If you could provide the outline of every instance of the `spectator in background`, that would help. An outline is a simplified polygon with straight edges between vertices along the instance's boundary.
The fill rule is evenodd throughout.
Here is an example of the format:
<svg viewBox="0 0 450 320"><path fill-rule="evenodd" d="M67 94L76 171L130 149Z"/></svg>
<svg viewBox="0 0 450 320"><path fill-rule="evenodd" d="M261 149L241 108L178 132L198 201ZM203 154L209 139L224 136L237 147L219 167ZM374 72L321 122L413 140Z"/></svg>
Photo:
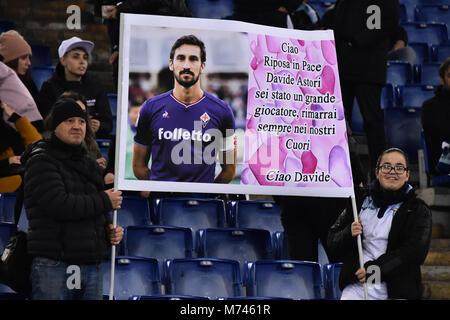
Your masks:
<svg viewBox="0 0 450 320"><path fill-rule="evenodd" d="M320 15L314 7L307 3L307 0L303 0L299 7L294 11L289 13L294 29L310 30L315 29L317 24L318 24L320 19Z"/></svg>
<svg viewBox="0 0 450 320"><path fill-rule="evenodd" d="M106 161L103 157L99 146L95 139L95 134L93 131L90 123L91 121L89 118L86 124L86 135L82 145L86 150L88 156L97 162L102 169L106 169ZM76 101L86 113L87 108L86 106L87 104L85 98L81 95L77 93L72 91L68 91L63 93L58 99L58 100L66 98L72 99ZM46 130L43 134L44 138L51 138L51 116L52 115L48 114L44 121L44 123Z"/></svg>
<svg viewBox="0 0 450 320"><path fill-rule="evenodd" d="M30 46L18 32L14 30L11 30L0 34L0 53L4 58L3 62L13 70L14 70L33 98L39 110L39 92L34 82L31 77L31 63L32 51ZM41 126L38 130L42 131ZM40 121L38 125L42 124Z"/></svg>
<svg viewBox="0 0 450 320"><path fill-rule="evenodd" d="M287 17L289 13L293 12L302 4L303 0L283 0L279 1L269 0L234 0L233 14L232 19L252 23L284 28L287 28Z"/></svg>
<svg viewBox="0 0 450 320"><path fill-rule="evenodd" d="M22 180L20 173L21 158L20 154L33 142L34 142L43 138L32 124L29 121L26 117L22 117L4 102L0 102L0 113L5 114L7 118L7 121L14 123L18 131L18 132L5 123L2 116L0 120L0 193L5 192L16 192L21 184Z"/></svg>
<svg viewBox="0 0 450 320"><path fill-rule="evenodd" d="M105 24L107 25L111 48L111 55L109 61L113 68L113 77L114 83L117 87L118 79L118 65L119 43L120 19L120 13L148 14L169 16L192 17L192 13L187 0L126 0L121 2L115 1L103 1L102 12L102 16L105 20Z"/></svg>
<svg viewBox="0 0 450 320"><path fill-rule="evenodd" d="M428 149L428 154L429 166L432 174L438 174L435 168L438 163L443 150L442 146L443 142L450 142L450 57L447 57L441 64L438 71L441 85L436 88L434 97L424 102L422 108L421 120Z"/></svg>
<svg viewBox="0 0 450 320"><path fill-rule="evenodd" d="M51 122L52 134L50 139L40 141L30 146L22 156L22 162L25 166L24 181L24 204L29 222L28 237L28 253L32 259L31 274L32 300L101 300L103 293L103 282L102 261L108 259L110 244L118 245L123 237L123 229L119 226L113 228L109 212L113 209L120 209L122 201L121 191L111 189L105 190L102 174L96 162L88 157L81 144L85 138L87 114L73 99L61 99L53 107L51 113ZM74 265L79 268L80 282L78 287L70 288L67 284L74 272L68 268Z"/></svg>
<svg viewBox="0 0 450 320"><path fill-rule="evenodd" d="M100 82L87 72L89 63L88 59L94 47L94 42L83 40L77 37L73 37L62 42L58 49L59 58L60 60L52 77L43 83L40 93L41 105L41 113L43 117L46 117L51 107L62 93L68 91L73 91L78 93L85 97L93 131L95 132L96 138L107 139L113 127L113 118L105 88Z"/></svg>
<svg viewBox="0 0 450 320"><path fill-rule="evenodd" d="M334 29L335 38L343 105L347 122L351 123L354 98L357 100L364 124L364 129L366 134L370 161L370 168L369 172L372 176L375 172L373 168L377 160L377 156L386 148L386 139L384 125L384 114L381 108L381 97L382 89L386 82L387 70L386 61L390 36L398 25L399 17L399 5L398 0L382 0L374 2L370 0L338 0L333 10L323 22L332 23L326 27ZM374 11L368 7L375 4L378 9Z"/></svg>
<svg viewBox="0 0 450 320"><path fill-rule="evenodd" d="M364 198L357 198L357 205L359 212L359 221L355 222L351 205L342 213L331 228L328 237L328 245L332 254L344 263L339 278L339 286L342 291L341 299L348 300L364 300L363 284L372 273L368 267L375 268L378 272L380 283L367 283L369 299L420 299L422 295L421 272L420 266L426 258L431 239L431 211L423 200L416 197L415 190L408 183L410 172L407 154L400 149L392 148L383 152L378 158L375 171L376 177L370 186L368 195ZM360 268L359 263L356 237L362 234L362 246L364 267Z"/></svg>
<svg viewBox="0 0 450 320"><path fill-rule="evenodd" d="M399 24L395 29L391 36L389 51L387 56L387 60L394 60L405 61L411 64L411 66L415 64L416 58L416 54L413 48L408 45L408 36L406 30Z"/></svg>
<svg viewBox="0 0 450 320"><path fill-rule="evenodd" d="M0 100L13 107L16 112L21 115L26 117L36 129L40 132L44 131L43 123L43 119L33 98L16 73L12 69L2 62L0 62ZM16 129L15 125L12 123L8 123L12 128ZM3 120L7 121L7 116L4 114Z"/></svg>

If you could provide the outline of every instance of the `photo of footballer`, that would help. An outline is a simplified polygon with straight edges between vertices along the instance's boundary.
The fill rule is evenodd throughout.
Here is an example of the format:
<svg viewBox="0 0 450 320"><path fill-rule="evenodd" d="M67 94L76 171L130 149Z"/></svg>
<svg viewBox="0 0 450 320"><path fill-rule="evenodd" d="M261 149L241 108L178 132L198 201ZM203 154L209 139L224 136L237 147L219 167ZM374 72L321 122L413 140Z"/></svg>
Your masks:
<svg viewBox="0 0 450 320"><path fill-rule="evenodd" d="M190 34L177 39L170 50L169 61L169 68L174 78L174 86L172 90L152 97L143 103L139 114L134 141L132 165L134 174L139 180L190 182L209 183L229 183L234 177L236 173L236 150L235 121L231 107L224 101L202 89L199 81L206 65L206 51L204 43L194 35ZM220 165L221 169L217 175L215 171L217 161Z"/></svg>

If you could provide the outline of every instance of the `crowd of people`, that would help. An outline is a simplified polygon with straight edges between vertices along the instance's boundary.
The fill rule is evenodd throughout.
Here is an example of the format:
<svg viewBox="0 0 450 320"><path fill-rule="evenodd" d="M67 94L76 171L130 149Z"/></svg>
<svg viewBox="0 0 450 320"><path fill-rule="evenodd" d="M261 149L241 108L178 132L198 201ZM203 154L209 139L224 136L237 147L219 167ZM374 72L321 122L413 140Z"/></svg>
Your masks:
<svg viewBox="0 0 450 320"><path fill-rule="evenodd" d="M124 236L121 226L114 228L108 212L121 206L123 192L112 189L114 167L113 156L106 160L101 154L96 139L112 139L113 118L104 85L88 72L90 57L95 46L94 42L76 37L62 40L58 50L58 61L53 75L38 91L30 75L32 50L26 40L15 29L0 34L0 116L0 192L18 192L23 184L24 204L30 225L28 235L29 253L34 257L31 271L32 299L102 299L101 261L108 258L110 245L118 245ZM362 299L362 285L366 280L368 267L375 264L381 271L382 287L369 287L369 297L375 299L418 299L421 295L420 265L424 262L430 243L431 233L431 211L424 202L416 198L414 188L409 184L410 166L407 155L400 149L387 149L384 127L384 116L380 106L382 89L386 80L386 61L391 58L413 61L416 57L408 46L407 35L399 24L399 5L397 0L378 1L383 13L380 29L372 30L366 26L368 0L339 0L321 17L306 0L264 1L235 0L233 19L278 27L311 30L332 28L334 32L346 122L351 123L353 102L356 97L364 122L370 161L369 173L373 181L368 185L362 167L349 139L355 190L358 197L359 222L354 221L353 212L346 199L295 197L290 196L274 197L281 207L281 217L289 245L291 259L314 261L318 260L317 243L320 238L331 262L345 262L340 281L344 299ZM161 112L160 120L179 111L176 102L187 107L193 104L202 105L201 114L192 115L196 119L206 114L203 125L214 122L219 130L235 129L237 114L245 119L245 93L234 96L216 90L213 95L200 88L198 78L204 67L203 44L195 38L179 38L172 49L169 67L174 90L161 95L150 88L143 91L139 81L133 82L130 91L134 97L130 103L130 131L137 135L134 141L133 174L139 179L146 180L180 171L189 176L187 181L207 181L225 183L233 178L236 167L235 135L225 136L224 155L235 159L223 166L221 174L214 178L214 166L198 167L199 174L208 173L199 180L190 169L179 166L169 168L165 157L172 147L168 144L154 144L156 122L151 115ZM432 174L442 174L442 165L437 169L444 147L450 144L450 57L441 64L438 75L442 85L436 89L436 97L423 102L422 123L429 149ZM141 13L193 17L187 1L135 1L119 3L97 2L98 7L105 5L103 14L110 38L113 79L117 86L119 13ZM66 289L66 268L71 264L80 265L87 276L82 291L71 291ZM355 237L363 235L364 267L358 265ZM178 195L173 193L154 193L150 197ZM156 170L148 170L149 160ZM186 66L186 56L191 64Z"/></svg>

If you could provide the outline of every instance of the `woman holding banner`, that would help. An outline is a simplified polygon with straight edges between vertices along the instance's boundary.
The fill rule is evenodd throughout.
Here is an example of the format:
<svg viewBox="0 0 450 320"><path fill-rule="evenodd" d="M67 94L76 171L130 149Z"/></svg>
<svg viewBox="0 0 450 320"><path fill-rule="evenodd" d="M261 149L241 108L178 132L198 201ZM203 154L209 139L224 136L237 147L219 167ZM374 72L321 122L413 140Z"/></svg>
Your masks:
<svg viewBox="0 0 450 320"><path fill-rule="evenodd" d="M344 262L340 275L339 286L342 291L341 300L355 300L364 299L363 282L367 283L369 299L420 299L422 295L422 289L420 265L424 262L430 245L431 235L431 211L423 201L417 198L413 188L407 183L410 175L407 156L401 149L392 148L384 151L379 157L375 169L376 178L370 186L369 193L363 202L359 201L359 221L354 221L351 207L344 210L330 230L328 236L328 244L330 251ZM362 240L364 268L359 267L356 237L362 234Z"/></svg>

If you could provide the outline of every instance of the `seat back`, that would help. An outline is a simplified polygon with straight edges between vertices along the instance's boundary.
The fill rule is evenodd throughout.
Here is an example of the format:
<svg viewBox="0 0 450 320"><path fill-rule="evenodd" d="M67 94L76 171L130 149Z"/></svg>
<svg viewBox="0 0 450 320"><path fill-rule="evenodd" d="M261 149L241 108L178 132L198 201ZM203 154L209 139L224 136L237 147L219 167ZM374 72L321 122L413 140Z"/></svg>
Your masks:
<svg viewBox="0 0 450 320"><path fill-rule="evenodd" d="M264 260L262 261L257 261L251 264L250 269L247 275L247 296L265 296L298 299L322 299L322 278L320 265L318 263L293 260Z"/></svg>
<svg viewBox="0 0 450 320"><path fill-rule="evenodd" d="M341 271L343 264L341 263L336 263L332 264L325 264L323 267L323 274L325 293L325 298L335 300L340 300L341 295L342 293L339 287L339 275Z"/></svg>
<svg viewBox="0 0 450 320"><path fill-rule="evenodd" d="M124 245L124 251L125 255L133 256L137 256L149 258L154 258L159 261L161 266L165 259L192 257L193 247L193 236L191 230L187 228L151 225L147 226L129 226L125 228L123 241Z"/></svg>
<svg viewBox="0 0 450 320"><path fill-rule="evenodd" d="M425 86L417 84L413 84L409 85L406 85L399 88L400 94L401 106L405 108L413 108L420 109L422 106L424 101L428 100L434 96L434 88L429 86Z"/></svg>
<svg viewBox="0 0 450 320"><path fill-rule="evenodd" d="M206 258L188 258L184 259L178 259L166 260L164 267L166 289L166 293L180 295L187 295L200 296L212 298L223 297L240 296L242 283L239 263L234 260Z"/></svg>
<svg viewBox="0 0 450 320"><path fill-rule="evenodd" d="M440 63L435 62L433 63L425 63L421 64L418 68L419 74L418 81L423 85L435 86L439 86L440 84L440 79L438 70L440 65Z"/></svg>
<svg viewBox="0 0 450 320"><path fill-rule="evenodd" d="M408 34L408 38L409 42L425 42L429 45L439 45L448 42L448 36L447 25L440 23L418 23L412 22L410 23L403 23L402 25Z"/></svg>
<svg viewBox="0 0 450 320"><path fill-rule="evenodd" d="M384 110L385 115L384 120L388 147L396 147L406 151L411 162L416 163L418 158L417 150L421 148L421 141L420 134L422 126L421 125L421 114L420 109L412 108L392 108Z"/></svg>
<svg viewBox="0 0 450 320"><path fill-rule="evenodd" d="M222 258L236 260L242 265L247 261L252 261L264 259L273 259L272 237L269 231L260 229L232 228L218 228L214 229L201 229L197 231L197 241L199 257L212 258Z"/></svg>
<svg viewBox="0 0 450 320"><path fill-rule="evenodd" d="M206 228L224 227L226 219L225 216L225 206L223 200L213 199L191 198L164 198L155 200L155 216L153 220L154 224L186 227L194 230L194 232L199 229Z"/></svg>
<svg viewBox="0 0 450 320"><path fill-rule="evenodd" d="M51 66L52 64L52 57L50 47L43 45L41 45L31 44L32 55L31 60L31 65L34 66Z"/></svg>
<svg viewBox="0 0 450 320"><path fill-rule="evenodd" d="M156 259L136 257L126 256L117 256L115 260L114 289L114 298L117 300L126 300L135 295L146 295L161 294L161 279L159 271L158 261ZM110 286L110 282L111 262L106 260L103 264L103 294L109 294Z"/></svg>
<svg viewBox="0 0 450 320"><path fill-rule="evenodd" d="M117 210L117 224L123 227L134 225L150 225L150 209L148 199L138 196L125 195L122 202L121 209Z"/></svg>
<svg viewBox="0 0 450 320"><path fill-rule="evenodd" d="M450 12L448 3L440 5L436 4L426 4L416 5L415 16L416 21L428 23L441 23L445 24L450 25Z"/></svg>
<svg viewBox="0 0 450 320"><path fill-rule="evenodd" d="M402 61L393 61L391 60L387 62L387 76L386 83L393 85L393 86L404 85L412 82L413 78L413 73L412 66L408 62Z"/></svg>
<svg viewBox="0 0 450 320"><path fill-rule="evenodd" d="M31 66L31 76L38 90L39 91L40 91L43 83L48 79L52 77L55 67L53 66Z"/></svg>
<svg viewBox="0 0 450 320"><path fill-rule="evenodd" d="M273 201L259 200L238 200L229 202L229 214L232 227L241 228L263 229L268 230L272 233L276 231L282 231L283 227L281 223L281 211L280 206Z"/></svg>

